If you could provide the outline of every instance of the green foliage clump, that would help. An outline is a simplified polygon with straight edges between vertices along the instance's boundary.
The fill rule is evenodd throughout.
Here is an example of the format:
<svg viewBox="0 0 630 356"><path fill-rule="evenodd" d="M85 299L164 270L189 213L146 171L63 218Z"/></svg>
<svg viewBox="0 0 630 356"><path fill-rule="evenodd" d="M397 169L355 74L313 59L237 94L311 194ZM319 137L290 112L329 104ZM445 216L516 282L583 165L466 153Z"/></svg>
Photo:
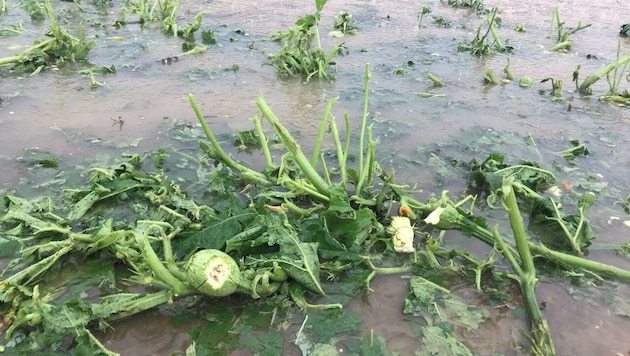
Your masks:
<svg viewBox="0 0 630 356"><path fill-rule="evenodd" d="M304 16L297 20L296 24L285 32L280 32L272 37L273 40L282 42L282 48L276 53L269 55L270 63L279 73L290 76L303 76L308 81L315 76L321 79L332 79L336 76L329 70L333 59L343 49L343 44L335 46L327 53L323 50L319 32L319 23L321 11L327 0L316 0L316 13Z"/></svg>

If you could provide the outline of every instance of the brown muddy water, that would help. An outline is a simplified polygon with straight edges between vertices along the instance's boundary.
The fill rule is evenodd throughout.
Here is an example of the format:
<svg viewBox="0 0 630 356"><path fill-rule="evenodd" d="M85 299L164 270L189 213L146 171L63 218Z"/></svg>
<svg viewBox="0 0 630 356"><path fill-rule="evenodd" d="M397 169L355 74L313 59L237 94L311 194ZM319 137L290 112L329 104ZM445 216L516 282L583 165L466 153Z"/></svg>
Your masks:
<svg viewBox="0 0 630 356"><path fill-rule="evenodd" d="M576 93L571 74L581 64L581 79L616 59L619 27L630 20L626 1L486 1L486 7L498 6L503 25L498 31L500 38L515 49L514 54L497 54L481 59L457 50L457 42L472 40L475 29L485 17L468 10L451 8L445 1L329 0L322 13L321 32L326 35L340 9L351 13L359 33L339 39L323 36L324 47L344 41L348 52L336 59L337 80L304 84L300 80L280 78L272 67L262 65L279 46L268 37L293 25L297 18L313 11L311 2L260 0L255 2L182 0L182 23L189 20L200 10L206 11L202 25L214 28L218 42L203 54L185 57L171 65L162 65L159 59L180 54L181 40L162 35L158 29L130 25L117 29L110 26L120 15L121 1L98 7L85 0L82 14L70 2L53 2L55 9L65 8L70 15L65 27L82 20L88 24L85 35L98 43L87 58L96 66L117 66L117 74L96 76L105 85L90 89L89 78L69 69L48 69L36 75L15 75L6 68L0 68L0 189L11 190L19 184L27 186L30 167L19 160L31 149L45 150L70 162L119 151L144 152L161 146L170 139L163 134L175 124L197 124L185 97L192 92L214 130L225 133L252 128L249 118L257 113L253 100L261 93L285 125L300 134L299 140L307 148L314 137L327 99L340 98L332 112L339 118L347 111L357 127L361 113L364 64L369 63L372 74L369 109L385 165L406 167L399 175L429 193L439 193L442 189L422 166L399 163L417 159L418 146L472 140L466 130L480 126L489 132L531 137L540 142L538 162L549 165L552 151L566 148L569 138L585 142L591 152L592 172L617 195L600 201L590 211L599 244L622 244L630 240L629 228L620 222L629 218L614 201L630 193L630 109L597 99L609 89L604 79L593 86L594 95L586 98ZM568 283L542 279L537 289L538 299L546 301L545 311L559 355L630 355L630 317L619 315L614 306L580 297ZM383 336L392 352L411 355L421 345L400 311L409 284L403 277L379 276L372 285L373 294L353 300L348 307L362 314L365 332ZM150 314L114 325L115 330L101 337L107 347L126 355L182 353L190 342L186 329L173 327L168 317ZM506 306L498 309L468 343L479 354L520 354L512 349L512 341L527 324ZM0 26L24 22L24 34L0 39L0 56L7 56L31 44L49 25L34 24L18 7L0 17ZM548 36L554 6L559 8L560 17L569 28L589 22L592 26L571 36L574 45L569 52L550 52L555 39ZM532 76L534 87L523 89L516 82L486 87L481 79L487 67L500 76L509 56L515 77ZM630 261L609 250L593 249L588 257L630 269ZM551 100L549 83L539 83L549 77L564 81L563 100ZM429 71L444 81L445 87L435 88L426 76ZM419 30L417 15L424 5L432 7ZM472 302L480 298L466 286L459 291ZM630 52L630 40L621 38L620 51L622 56ZM437 98L420 98L420 91L445 95ZM436 17L443 17L452 27L437 27ZM300 354L298 349L288 344L285 354ZM519 24L526 26L526 33L513 30ZM117 149L102 145L103 141L122 147ZM629 87L624 77L620 89ZM627 287L621 298L630 298ZM112 120L123 118L122 127ZM230 70L237 63L239 71Z"/></svg>

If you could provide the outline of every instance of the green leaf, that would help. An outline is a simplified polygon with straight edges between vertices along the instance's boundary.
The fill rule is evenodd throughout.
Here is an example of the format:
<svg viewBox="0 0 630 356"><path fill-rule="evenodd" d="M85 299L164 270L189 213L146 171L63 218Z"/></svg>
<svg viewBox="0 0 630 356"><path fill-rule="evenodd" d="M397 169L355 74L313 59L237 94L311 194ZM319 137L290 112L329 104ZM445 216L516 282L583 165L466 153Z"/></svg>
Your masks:
<svg viewBox="0 0 630 356"><path fill-rule="evenodd" d="M42 208L33 203L33 202L26 199L10 195L5 195L4 200L5 206L8 210L6 214L0 218L0 222L7 223L14 223L19 224L23 223L26 227L30 228L34 234L61 234L65 235L71 231L71 227L66 225L65 223L56 221L57 223L51 222L38 218L32 215L38 215Z"/></svg>
<svg viewBox="0 0 630 356"><path fill-rule="evenodd" d="M316 9L318 13L322 11L323 8L327 2L327 0L315 0L316 8Z"/></svg>
<svg viewBox="0 0 630 356"><path fill-rule="evenodd" d="M273 356L283 354L284 338L284 334L280 332L270 332L262 333L253 331L252 326L248 325L241 325L233 331L239 334L239 347L248 349L252 354Z"/></svg>
<svg viewBox="0 0 630 356"><path fill-rule="evenodd" d="M381 336L377 336L373 337L369 336L364 336L361 341L361 354L364 356L379 356L388 354L388 352L385 339Z"/></svg>
<svg viewBox="0 0 630 356"><path fill-rule="evenodd" d="M337 200L331 200L331 204L325 212L320 215L325 219L326 229L331 233L332 238L340 242L348 249L356 251L368 237L375 224L377 224L375 213L371 209L363 208L357 210L353 209L347 201Z"/></svg>
<svg viewBox="0 0 630 356"><path fill-rule="evenodd" d="M334 311L327 311L310 314L306 328L312 334L314 343L330 343L331 339L336 335L343 334L353 334L360 331L362 319L360 314L355 311L344 309L341 313Z"/></svg>
<svg viewBox="0 0 630 356"><path fill-rule="evenodd" d="M474 305L469 305L455 295L445 293L436 285L418 276L413 276L410 281L410 292L405 298L403 313L413 315L420 318L414 328L422 338L423 347L415 353L419 355L472 355L471 351L460 341L451 334L455 325L464 326L468 331L476 329L487 318L488 313Z"/></svg>
<svg viewBox="0 0 630 356"><path fill-rule="evenodd" d="M57 168L59 165L59 158L50 153L51 152L35 149L31 149L26 152L22 160L27 162L31 165L40 166L44 168Z"/></svg>
<svg viewBox="0 0 630 356"><path fill-rule="evenodd" d="M443 329L437 326L426 326L421 328L422 332L422 347L415 352L417 356L449 355L456 356L474 356L470 349L459 340Z"/></svg>
<svg viewBox="0 0 630 356"><path fill-rule="evenodd" d="M333 259L338 262L358 262L362 260L360 245L352 244L348 247L341 243L338 239L334 238L329 230L326 220L321 217L317 216L302 220L299 225L299 230L301 231L304 242L318 243L318 254L324 259ZM335 234L341 231L336 229ZM352 236L350 231L347 236Z"/></svg>
<svg viewBox="0 0 630 356"><path fill-rule="evenodd" d="M213 220L202 222L204 228L200 231L183 234L173 241L173 247L177 254L182 256L193 252L199 249L211 249L224 250L227 241L242 232L249 225L254 221L256 214L248 210L243 210L235 208L235 211L225 211L221 214L210 218Z"/></svg>
<svg viewBox="0 0 630 356"><path fill-rule="evenodd" d="M536 162L526 161L522 161L518 164L514 165L503 164L504 156L500 154L492 153L481 163L474 159L468 164L470 171L468 183L475 188L483 190L491 194L501 187L504 178L511 177L516 181L537 192L544 190L556 181L556 177L549 171L540 168Z"/></svg>
<svg viewBox="0 0 630 356"><path fill-rule="evenodd" d="M581 143L577 140L571 140L570 142L573 147L559 152L555 152L555 154L563 158L568 163L572 165L576 164L575 158L579 156L586 156L590 153L585 144Z"/></svg>
<svg viewBox="0 0 630 356"><path fill-rule="evenodd" d="M278 256L273 260L277 261L290 277L294 279L304 287L320 294L325 294L322 288L319 280L320 266L318 255L318 245L315 243L307 243L301 242L294 230L280 224L279 220L276 216L276 224L269 226L267 234L270 236L270 243L274 240L280 247Z"/></svg>
<svg viewBox="0 0 630 356"><path fill-rule="evenodd" d="M189 330L189 335L196 343L197 351L207 350L207 353L202 352L201 354L214 355L225 355L238 348L238 338L233 337L232 333L236 325L239 310L233 306L227 306L222 303L213 303L207 307L204 318L207 322L201 326L194 327Z"/></svg>

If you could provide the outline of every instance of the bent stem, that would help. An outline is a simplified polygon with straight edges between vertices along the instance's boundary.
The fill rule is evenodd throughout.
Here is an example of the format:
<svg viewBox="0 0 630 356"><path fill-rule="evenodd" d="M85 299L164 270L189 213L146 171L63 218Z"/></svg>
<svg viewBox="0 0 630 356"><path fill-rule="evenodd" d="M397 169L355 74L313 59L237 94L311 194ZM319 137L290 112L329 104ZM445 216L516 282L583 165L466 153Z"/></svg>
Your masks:
<svg viewBox="0 0 630 356"><path fill-rule="evenodd" d="M516 274L517 278L524 300L529 319L532 336L533 346L533 351L537 354L552 356L550 355L556 355L555 347L553 343L548 325L542 314L535 295L536 275L536 271L527 238L522 216L519 209L513 187L513 177L505 178L502 186L503 200L507 210L521 264L518 263L508 248L502 248L504 255L510 263ZM501 239L497 229L495 232L495 238L498 242Z"/></svg>
<svg viewBox="0 0 630 356"><path fill-rule="evenodd" d="M237 170L243 173L247 173L248 176L259 182L267 182L268 184L272 184L264 174L257 172L246 167L237 162L227 155L210 129L201 112L192 94L188 94L188 100L195 114L203 129L206 136L211 143L220 160L229 167Z"/></svg>
<svg viewBox="0 0 630 356"><path fill-rule="evenodd" d="M530 243L528 245L531 251L554 263L581 268L588 271L596 273L601 273L628 281L630 281L630 271L626 270L610 265L590 260L580 257L552 250L544 246Z"/></svg>
<svg viewBox="0 0 630 356"><path fill-rule="evenodd" d="M174 296L180 296L194 294L192 288L185 283L174 276L164 265L151 246L148 238L149 228L142 234L140 233L136 234L136 241L139 248L145 261L158 280L159 280L171 289Z"/></svg>
<svg viewBox="0 0 630 356"><path fill-rule="evenodd" d="M624 65L630 61L630 54L620 58L616 61L599 70L593 74L587 77L582 83L579 88L579 92L582 94L587 94L590 92L590 88L593 84L612 71Z"/></svg>
<svg viewBox="0 0 630 356"><path fill-rule="evenodd" d="M284 146L293 157L307 179L315 187L318 192L328 198L330 194L331 187L326 182L319 174L305 155L298 144L285 127L281 124L276 116L260 94L256 102L263 115L269 122L280 137Z"/></svg>

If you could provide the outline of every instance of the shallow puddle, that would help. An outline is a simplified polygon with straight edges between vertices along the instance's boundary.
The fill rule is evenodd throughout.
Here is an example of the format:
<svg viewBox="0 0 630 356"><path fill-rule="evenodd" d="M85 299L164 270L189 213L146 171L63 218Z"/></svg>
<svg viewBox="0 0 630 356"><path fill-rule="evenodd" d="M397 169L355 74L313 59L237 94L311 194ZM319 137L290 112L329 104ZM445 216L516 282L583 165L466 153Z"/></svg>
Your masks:
<svg viewBox="0 0 630 356"><path fill-rule="evenodd" d="M422 162L428 156L420 147L461 143L460 159L484 159L488 152L474 151L478 136L467 137L475 127L487 131L487 135L529 137L539 145L532 157L516 156L507 160L532 159L548 167L557 158L552 152L568 148L570 139L586 143L591 155L579 162L601 181L608 193L589 212L598 237L588 257L628 269L630 260L596 246L628 243L627 214L613 201L625 199L630 190L630 110L597 98L609 91L605 78L593 86L594 96L579 96L572 81L573 71L580 65L580 80L616 59L619 38L621 56L630 53L630 39L618 37L620 25L627 22L627 5L622 1L531 1L519 4L504 0L486 1L486 7L498 6L502 24L497 35L516 52L479 58L457 50L458 42L471 42L476 28L486 16L467 9L455 9L444 1L430 1L422 4L412 1L329 1L322 14L321 29L324 48L344 41L347 50L335 60L336 81L322 82L278 77L273 67L266 65L266 54L275 52L279 45L268 38L294 24L297 18L312 11L312 4L266 0L250 2L182 1L182 20L190 21L199 10L204 10L203 27L213 28L218 42L201 55L181 56L181 39L162 35L157 25L110 27L120 15L121 0L98 6L83 1L84 12L75 14L86 21L86 37L97 41L87 60L95 66L116 66L116 73L95 76L104 85L93 89L80 64L48 69L34 75L14 74L4 66L0 71L0 191L28 185L34 167L26 162L33 149L48 152L64 161L64 167L105 154L148 151L171 143L170 129L179 124L201 131L186 98L192 92L212 129L223 135L252 128L250 119L257 111L253 101L261 93L283 123L294 132L307 152L316 135L327 99L339 98L333 112L339 123L347 111L352 121L353 137L357 136L363 105L364 65L368 62L371 70L369 109L383 167L396 167L399 177L422 188L424 196L444 189ZM630 309L622 313L600 295L588 295L588 288L544 278L537 288L559 355L625 355L630 353ZM355 298L347 307L363 317L363 335L376 334L386 339L389 351L411 354L421 345L407 317L401 313L403 300L409 289L407 280L398 276L379 276L371 286L375 291L364 298ZM125 355L183 353L190 341L186 327L171 325L169 317L146 314L114 325L115 330L100 336L105 345ZM512 344L528 326L512 306L497 306L481 328L468 337L468 346L480 354L522 355ZM0 58L31 44L48 25L34 25L18 7L0 16L0 27L24 21L24 35L0 38ZM572 35L573 47L567 52L549 51L557 35L549 30L554 6L567 27L576 27L579 22L593 25ZM350 13L359 29L357 34L335 39L326 35L341 9ZM500 78L508 59L517 81L485 86L481 78L488 67ZM546 78L563 81L563 100L552 99L550 82L540 83ZM472 289L460 288L455 292L472 303L482 303L481 295ZM457 244L486 254L486 250L458 236ZM630 290L605 282L604 290L620 289L620 297L630 299ZM518 79L525 74L533 79L533 88L519 88ZM434 87L426 75L430 72L445 82L444 87ZM432 8L418 29L418 13L424 5ZM255 154L238 156L254 166L260 161ZM54 7L77 11L71 2L54 2ZM287 342L286 354L300 354L296 346ZM181 59L165 66L161 59L174 56ZM450 28L436 25L438 18L450 23ZM442 95L425 99L420 93ZM513 30L523 23L526 33ZM570 174L562 178L575 185ZM453 189L465 190L464 182ZM629 85L624 76L622 90Z"/></svg>

